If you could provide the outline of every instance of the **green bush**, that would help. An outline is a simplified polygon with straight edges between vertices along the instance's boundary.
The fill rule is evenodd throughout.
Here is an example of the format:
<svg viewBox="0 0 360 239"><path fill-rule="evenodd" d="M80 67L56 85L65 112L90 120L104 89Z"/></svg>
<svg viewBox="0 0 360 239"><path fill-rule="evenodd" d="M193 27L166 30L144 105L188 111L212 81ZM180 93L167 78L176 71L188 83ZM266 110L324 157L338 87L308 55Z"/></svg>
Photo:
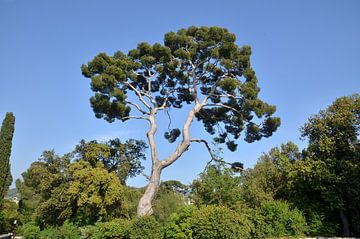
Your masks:
<svg viewBox="0 0 360 239"><path fill-rule="evenodd" d="M270 201L261 206L259 213L254 221L256 230L255 232L259 238L270 237L298 236L302 236L306 232L308 228L304 217L302 213L297 209L290 209L288 202L278 201Z"/></svg>
<svg viewBox="0 0 360 239"><path fill-rule="evenodd" d="M192 239L191 219L196 209L196 207L192 206L183 206L177 213L173 213L168 221L165 226L165 238L168 239Z"/></svg>
<svg viewBox="0 0 360 239"><path fill-rule="evenodd" d="M95 224L95 226L86 226L82 228L81 229L81 238L88 239L110 239L114 238L119 239L128 239L129 237L129 233L131 222L130 220L124 219L114 219L114 220L107 222L100 222Z"/></svg>
<svg viewBox="0 0 360 239"><path fill-rule="evenodd" d="M24 239L39 239L40 227L31 222L26 224L22 226L23 235Z"/></svg>
<svg viewBox="0 0 360 239"><path fill-rule="evenodd" d="M156 221L154 217L146 216L143 217L135 218L132 223L131 228L130 226L129 238L132 239L159 239L163 238L163 230L162 225L158 222Z"/></svg>
<svg viewBox="0 0 360 239"><path fill-rule="evenodd" d="M77 227L70 223L65 222L61 227L49 227L45 229L39 233L39 238L42 239L80 239L80 232Z"/></svg>
<svg viewBox="0 0 360 239"><path fill-rule="evenodd" d="M195 211L191 221L192 223L192 232L193 230L192 239L212 239L216 238L229 239L233 239L250 238L251 227L251 223L243 215L236 212L226 207L222 206L207 206Z"/></svg>

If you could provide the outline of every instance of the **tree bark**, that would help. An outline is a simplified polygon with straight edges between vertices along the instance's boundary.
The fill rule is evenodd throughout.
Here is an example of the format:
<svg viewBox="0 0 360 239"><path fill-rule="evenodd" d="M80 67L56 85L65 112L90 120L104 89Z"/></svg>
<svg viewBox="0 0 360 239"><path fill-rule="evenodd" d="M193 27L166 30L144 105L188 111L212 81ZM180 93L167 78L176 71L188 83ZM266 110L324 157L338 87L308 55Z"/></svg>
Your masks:
<svg viewBox="0 0 360 239"><path fill-rule="evenodd" d="M144 194L141 198L138 205L137 210L137 215L140 216L151 215L153 212L152 207L152 203L155 197L160 185L160 177L162 169L166 168L178 159L188 148L190 144L190 127L195 115L201 108L207 102L205 98L204 101L200 104L196 101L194 108L189 112L184 124L183 129L182 135L183 137L181 143L177 147L175 151L163 160L159 160L158 157L157 147L154 138L157 128L155 120L155 116L159 108L151 110L149 118L150 125L150 129L147 135L148 140L150 145L152 162L152 167L150 179L148 186L147 186Z"/></svg>
<svg viewBox="0 0 360 239"><path fill-rule="evenodd" d="M340 209L339 214L341 219L343 231L343 236L350 236L350 229L348 219L347 213L346 215L343 209Z"/></svg>
<svg viewBox="0 0 360 239"><path fill-rule="evenodd" d="M146 188L145 192L141 198L138 205L137 210L137 215L140 216L150 215L153 214L152 203L155 197L160 185L160 178L162 167L161 169L160 163L155 163L152 167L151 175L149 184Z"/></svg>

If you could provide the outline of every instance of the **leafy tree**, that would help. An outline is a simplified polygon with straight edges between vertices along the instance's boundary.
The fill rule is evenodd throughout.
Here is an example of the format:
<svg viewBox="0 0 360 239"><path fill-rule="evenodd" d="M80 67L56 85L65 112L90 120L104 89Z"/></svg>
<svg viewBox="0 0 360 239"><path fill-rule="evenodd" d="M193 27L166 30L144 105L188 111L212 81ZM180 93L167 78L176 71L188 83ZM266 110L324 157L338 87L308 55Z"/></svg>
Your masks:
<svg viewBox="0 0 360 239"><path fill-rule="evenodd" d="M236 206L236 205L240 199L240 186L241 178L235 176L233 172L229 169L220 164L216 164L208 166L205 172L201 173L199 179L194 180L191 186L192 188L192 197L196 205L222 205L227 206L232 208Z"/></svg>
<svg viewBox="0 0 360 239"><path fill-rule="evenodd" d="M0 134L0 207L7 191L12 181L12 179L10 171L10 162L9 164L10 159L12 143L12 141L14 130L15 118L12 113L7 113L2 123Z"/></svg>
<svg viewBox="0 0 360 239"><path fill-rule="evenodd" d="M85 224L91 224L97 221L119 216L125 213L124 187L114 173L109 173L100 162L93 168L88 162L84 161L74 162L70 167L70 172L74 179L71 183L67 191L68 196L72 204L73 212L72 216L77 220L85 221ZM73 211L75 207L77 211Z"/></svg>
<svg viewBox="0 0 360 239"><path fill-rule="evenodd" d="M311 205L319 212L323 212L331 220L336 213L339 222L341 222L344 235L350 235L350 228L356 234L360 233L359 217L360 205L359 183L360 171L360 145L359 141L360 123L360 96L356 94L348 97L343 97L339 98L325 110L321 110L318 114L310 117L308 121L302 128L302 137L308 139L309 143L304 160L299 161L291 175L290 181L293 191L298 194L293 198L297 198L304 204Z"/></svg>
<svg viewBox="0 0 360 239"><path fill-rule="evenodd" d="M147 147L144 141L131 139L123 143L117 138L116 139L110 140L104 143L100 143L95 140L87 142L85 140L81 140L79 145L77 145L74 151L77 160L83 160L88 161L94 168L97 162L102 162L107 170L110 172L115 172L123 183L125 184L126 179L129 177L133 177L137 175L142 172L143 168L141 164L141 160L145 160L145 156L144 151Z"/></svg>
<svg viewBox="0 0 360 239"><path fill-rule="evenodd" d="M61 156L56 155L54 151L45 151L38 161L31 164L30 168L22 174L24 181L17 180L17 186L22 198L19 204L20 210L24 217L24 222L35 220L40 226L53 225L61 225L64 221L69 220L81 225L86 224L91 224L98 220L104 220L112 217L121 216L125 216L127 207L125 196L125 188L115 171L111 172L106 168L104 162L98 161L94 166L88 161L78 159L73 161L74 154L72 153Z"/></svg>
<svg viewBox="0 0 360 239"><path fill-rule="evenodd" d="M241 189L241 197L245 200L246 204L252 208L257 208L267 202L277 199L282 199L289 200L289 191L287 187L288 175L291 170L294 163L302 158L302 156L297 146L291 142L287 142L289 143L283 144L279 147L272 148L268 153L263 154L253 168L243 173L243 181Z"/></svg>
<svg viewBox="0 0 360 239"><path fill-rule="evenodd" d="M165 34L164 45L157 43L153 45L144 42L139 44L135 49L129 51L127 55L119 51L111 57L102 52L86 65L82 65L82 72L84 76L91 79L91 88L95 93L90 102L96 117L112 122L116 119L123 121L134 119L149 121L149 129L147 136L151 151L152 167L149 183L138 205L138 215L147 215L152 214L152 202L159 187L161 171L179 159L193 142L208 144L205 140L191 137L190 128L195 118L202 123L208 133L215 136L214 140L219 143L225 143L230 150L235 151L237 145L234 140L240 138L241 132L245 130L245 140L250 143L262 138L271 136L280 124L279 118L272 117L276 107L261 101L258 97L259 89L254 71L251 66L250 61L251 50L249 46L238 47L235 43L236 37L226 29L218 27L191 27ZM181 130L176 128L171 129L163 135L171 143L176 142L178 137L182 138L178 143L175 151L162 160L159 159L155 135L157 131L157 115L159 111L182 108L186 104L185 111L186 118Z"/></svg>

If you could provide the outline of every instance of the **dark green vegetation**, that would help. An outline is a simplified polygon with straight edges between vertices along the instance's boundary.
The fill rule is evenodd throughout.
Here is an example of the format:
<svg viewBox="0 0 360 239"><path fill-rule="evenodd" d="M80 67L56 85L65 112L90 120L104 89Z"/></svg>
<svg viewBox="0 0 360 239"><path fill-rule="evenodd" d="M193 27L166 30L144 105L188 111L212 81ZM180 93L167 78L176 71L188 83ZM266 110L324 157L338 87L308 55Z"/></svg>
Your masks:
<svg viewBox="0 0 360 239"><path fill-rule="evenodd" d="M81 141L72 152L59 157L52 151L47 151L23 173L23 181L17 180L17 189L21 196L20 204L5 199L2 214L5 219L4 229L9 230L15 227L10 223L15 219L19 220L17 231L27 238L89 238L93 239L108 238L122 238L126 239L145 238L197 239L210 238L261 238L340 235L360 235L359 212L360 199L359 194L360 160L359 129L360 95L338 98L331 106L310 117L308 121L301 129L302 136L308 139L308 146L301 152L295 144L290 142L274 148L261 156L255 166L240 173L232 170L222 160L214 161L189 186L174 180L162 182L154 200L154 212L152 216L138 217L136 211L137 204L145 189L131 188L125 184L125 179L139 174L142 170L141 162L145 148L143 141L129 140L122 144L118 139L102 143Z"/></svg>
<svg viewBox="0 0 360 239"><path fill-rule="evenodd" d="M6 202L4 204L4 198L12 182L12 178L10 170L10 157L11 153L12 141L14 132L15 116L11 113L7 113L2 123L0 134L0 211L0 231L8 229L9 220L10 215L6 215L7 212L4 209L8 207L13 207L10 205Z"/></svg>
<svg viewBox="0 0 360 239"><path fill-rule="evenodd" d="M153 203L160 184L160 177L162 170L178 160L192 143L203 143L211 151L205 139L193 138L191 131L191 126L194 119L202 123L205 130L214 137L214 141L219 144L226 143L228 150L235 151L237 147L236 141L244 130L244 140L251 143L265 137L270 137L277 129L280 124L280 119L272 116L277 108L264 102L258 98L259 89L256 75L250 63L251 50L249 46L238 47L235 43L236 37L226 29L218 27L190 27L165 34L164 44L157 43L153 45L143 42L126 54L119 51L112 56L102 53L81 68L84 76L91 79L91 88L95 95L89 98L96 117L103 118L110 123L116 120L126 121L132 119L148 121L150 130L146 133L151 151L152 167L149 184L139 202L137 210L138 215L151 215L153 211ZM165 110L170 117L171 110L181 111L186 117L183 125L178 125L164 133L164 137L171 143L177 143L176 150L163 159L159 158L155 135L157 131L158 113Z"/></svg>

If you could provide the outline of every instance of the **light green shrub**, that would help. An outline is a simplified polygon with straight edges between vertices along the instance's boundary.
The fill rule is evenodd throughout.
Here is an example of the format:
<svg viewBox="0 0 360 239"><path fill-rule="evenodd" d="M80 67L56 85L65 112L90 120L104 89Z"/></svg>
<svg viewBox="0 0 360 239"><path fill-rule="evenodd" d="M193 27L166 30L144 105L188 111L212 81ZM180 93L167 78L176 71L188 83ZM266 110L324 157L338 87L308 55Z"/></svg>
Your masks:
<svg viewBox="0 0 360 239"><path fill-rule="evenodd" d="M183 206L178 212L171 215L169 221L166 223L165 228L165 238L168 239L192 239L191 219L196 209L196 207L192 206Z"/></svg>
<svg viewBox="0 0 360 239"><path fill-rule="evenodd" d="M193 226L191 226L193 233L192 235L193 239L212 239L216 238L227 239L233 239L250 238L251 228L251 222L245 217L241 214L234 211L224 206L207 206L195 211L191 221Z"/></svg>
<svg viewBox="0 0 360 239"><path fill-rule="evenodd" d="M302 236L306 232L308 228L304 217L302 213L297 209L290 209L288 202L278 201L270 201L261 206L259 213L257 217L254 221L256 230L255 232L259 238L270 237L298 236Z"/></svg>
<svg viewBox="0 0 360 239"><path fill-rule="evenodd" d="M36 225L33 223L28 223L24 225L23 224L22 231L23 231L23 235L24 239L39 239L40 227Z"/></svg>
<svg viewBox="0 0 360 239"><path fill-rule="evenodd" d="M135 218L132 223L129 234L129 239L159 239L163 238L163 228L161 224L154 219L156 218L148 216L144 216L144 217Z"/></svg>

